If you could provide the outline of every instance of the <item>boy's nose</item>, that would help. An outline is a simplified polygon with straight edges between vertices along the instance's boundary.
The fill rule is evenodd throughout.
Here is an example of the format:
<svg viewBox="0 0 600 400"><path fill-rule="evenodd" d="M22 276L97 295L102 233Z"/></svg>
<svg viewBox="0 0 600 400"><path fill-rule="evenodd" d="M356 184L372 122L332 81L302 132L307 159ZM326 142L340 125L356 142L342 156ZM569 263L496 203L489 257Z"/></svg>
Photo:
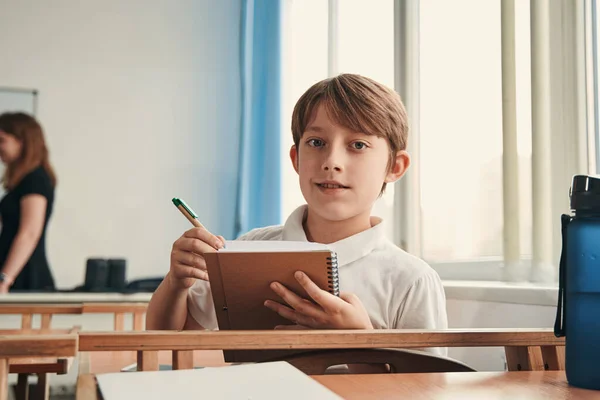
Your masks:
<svg viewBox="0 0 600 400"><path fill-rule="evenodd" d="M335 152L331 151L327 156L323 163L322 167L324 171L334 171L338 172L342 171L342 164L340 159L340 155L336 155Z"/></svg>
<svg viewBox="0 0 600 400"><path fill-rule="evenodd" d="M323 169L326 171L333 170L339 172L341 171L341 167L335 165L330 167L329 165L325 164Z"/></svg>

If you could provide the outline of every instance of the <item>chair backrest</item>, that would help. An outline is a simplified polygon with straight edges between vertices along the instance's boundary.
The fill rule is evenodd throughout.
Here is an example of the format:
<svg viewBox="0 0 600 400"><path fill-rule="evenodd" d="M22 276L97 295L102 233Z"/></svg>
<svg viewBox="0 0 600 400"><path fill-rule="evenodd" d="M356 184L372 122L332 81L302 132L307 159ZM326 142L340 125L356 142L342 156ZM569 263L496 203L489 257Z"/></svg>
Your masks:
<svg viewBox="0 0 600 400"><path fill-rule="evenodd" d="M34 315L41 315L40 329L50 329L53 316L58 315L90 313L103 313L114 314L114 331L125 331L125 318L126 314L133 314L133 330L138 331L144 330L144 320L147 307L147 303L82 303L48 304L24 303L15 303L11 304L0 304L0 315L6 314L21 315L21 329L33 329L33 323L32 322Z"/></svg>
<svg viewBox="0 0 600 400"><path fill-rule="evenodd" d="M144 330L144 320L148 304L146 303L84 303L82 309L82 313L107 313L114 314L114 331L125 331L125 314L133 314L133 331L140 331Z"/></svg>
<svg viewBox="0 0 600 400"><path fill-rule="evenodd" d="M339 370L331 367L350 364L361 366L367 364L370 368L361 368L360 373L379 373L383 372L398 373L454 372L471 372L475 370L465 364L453 359L434 355L424 351L400 349L332 349L330 350L321 350L292 355L280 360L288 362L309 375L319 375L339 372ZM356 369L351 372L356 372Z"/></svg>
<svg viewBox="0 0 600 400"><path fill-rule="evenodd" d="M21 315L21 329L33 329L32 322L34 315L41 315L40 329L50 329L53 315L62 314L81 314L82 309L81 304L34 304L22 303L20 304L0 304L0 315L6 314Z"/></svg>

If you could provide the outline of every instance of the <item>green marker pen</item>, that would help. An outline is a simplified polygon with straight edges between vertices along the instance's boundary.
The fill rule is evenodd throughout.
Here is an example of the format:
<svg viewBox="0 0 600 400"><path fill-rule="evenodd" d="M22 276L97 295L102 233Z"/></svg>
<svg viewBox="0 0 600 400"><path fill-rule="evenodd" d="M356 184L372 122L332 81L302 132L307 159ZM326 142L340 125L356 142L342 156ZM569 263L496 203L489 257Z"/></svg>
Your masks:
<svg viewBox="0 0 600 400"><path fill-rule="evenodd" d="M195 212L181 199L177 198L173 198L172 201L173 203L187 219L191 222L193 226L197 227L204 228L204 227L199 220Z"/></svg>

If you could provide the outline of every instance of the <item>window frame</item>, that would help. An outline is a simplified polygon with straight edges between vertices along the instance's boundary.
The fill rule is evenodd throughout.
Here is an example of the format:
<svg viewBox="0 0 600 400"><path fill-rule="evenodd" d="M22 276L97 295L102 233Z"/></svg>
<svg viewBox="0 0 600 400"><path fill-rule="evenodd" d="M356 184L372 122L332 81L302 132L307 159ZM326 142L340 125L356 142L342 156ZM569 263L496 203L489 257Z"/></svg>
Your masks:
<svg viewBox="0 0 600 400"><path fill-rule="evenodd" d="M595 148L590 148L588 128L590 119L597 122L598 117L589 111L589 89L590 71L585 55L591 45L589 40L584 40L584 18L589 12L592 0L586 0L587 7L585 11L581 2L550 2L548 19L551 27L550 38L550 60L559 61L550 65L551 99L551 139L552 235L554 275L551 279L553 283L557 282L558 261L562 244L560 230L560 214L570 212L568 194L571 177L578 173L590 173L590 160ZM419 77L418 65L419 37L419 0L395 0L395 52L396 89L405 101L411 122L412 145L408 150L413 154L419 154L418 135L419 97L418 93ZM414 156L411 171L396 184L394 208L396 229L394 233L394 242L403 249L422 258L422 233L420 229L421 208L418 198L420 192L418 158ZM522 257L516 269L507 268L503 260L459 261L438 262L429 264L440 274L442 279L451 280L534 281L540 278L532 276L532 261Z"/></svg>

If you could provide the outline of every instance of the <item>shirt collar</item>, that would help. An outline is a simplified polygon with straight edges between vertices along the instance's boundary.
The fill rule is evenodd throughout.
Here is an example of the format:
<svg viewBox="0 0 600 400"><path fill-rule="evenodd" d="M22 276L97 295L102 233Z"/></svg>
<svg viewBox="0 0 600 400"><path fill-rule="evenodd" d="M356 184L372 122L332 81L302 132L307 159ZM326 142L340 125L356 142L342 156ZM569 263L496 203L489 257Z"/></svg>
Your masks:
<svg viewBox="0 0 600 400"><path fill-rule="evenodd" d="M371 219L371 228L336 242L328 244L331 249L337 253L338 261L339 266L343 266L351 263L371 253L384 238L385 227L381 218L372 216ZM307 210L307 204L299 207L289 216L284 225L283 229L282 240L289 241L308 241L303 226L303 222L304 216Z"/></svg>

